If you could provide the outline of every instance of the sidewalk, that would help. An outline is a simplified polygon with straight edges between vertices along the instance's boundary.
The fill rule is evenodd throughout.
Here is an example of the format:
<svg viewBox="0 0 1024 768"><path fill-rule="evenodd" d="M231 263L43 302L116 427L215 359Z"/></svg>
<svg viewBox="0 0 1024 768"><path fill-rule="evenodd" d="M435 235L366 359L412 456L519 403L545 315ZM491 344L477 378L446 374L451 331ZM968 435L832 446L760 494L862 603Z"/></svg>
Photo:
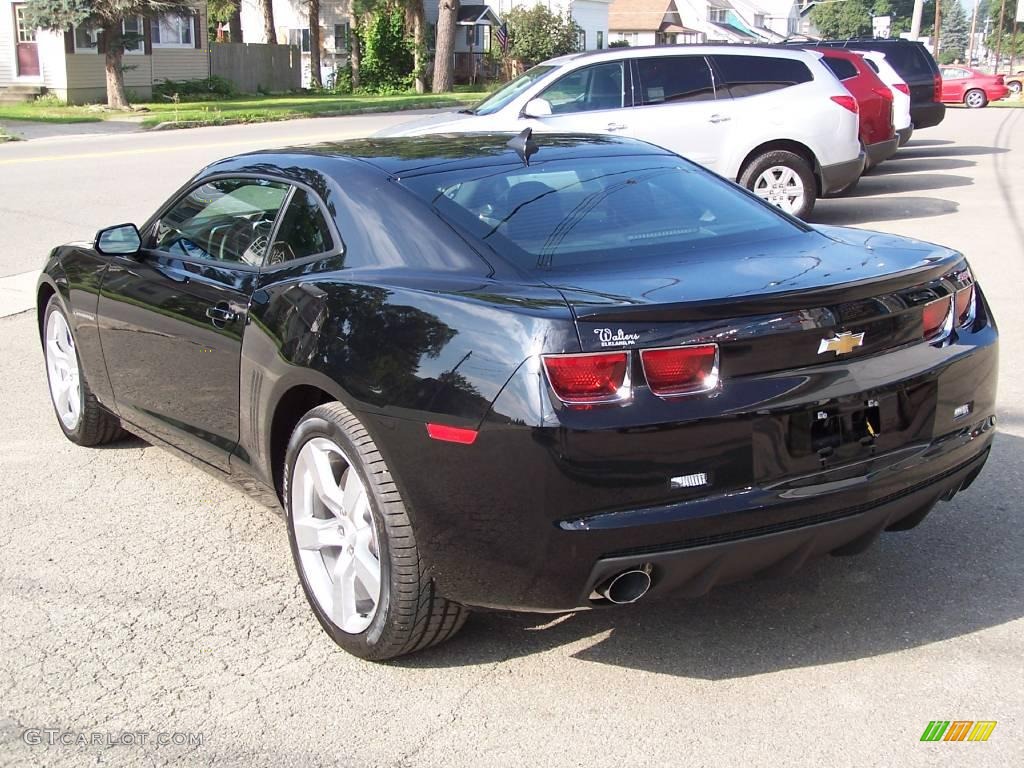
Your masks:
<svg viewBox="0 0 1024 768"><path fill-rule="evenodd" d="M5 317L26 311L35 307L35 289L40 272L36 270L6 277L0 277L0 317Z"/></svg>
<svg viewBox="0 0 1024 768"><path fill-rule="evenodd" d="M0 121L0 125L10 134L21 140L30 140L54 138L69 138L81 136L113 135L138 133L142 131L141 118L135 119L72 123L52 123L4 119Z"/></svg>

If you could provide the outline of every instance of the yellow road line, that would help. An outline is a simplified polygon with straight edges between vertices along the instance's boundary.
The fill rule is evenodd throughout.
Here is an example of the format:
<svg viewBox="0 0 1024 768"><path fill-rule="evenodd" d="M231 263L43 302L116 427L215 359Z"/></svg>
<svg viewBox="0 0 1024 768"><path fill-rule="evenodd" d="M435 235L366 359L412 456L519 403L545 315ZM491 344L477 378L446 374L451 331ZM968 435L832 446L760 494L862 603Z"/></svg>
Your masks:
<svg viewBox="0 0 1024 768"><path fill-rule="evenodd" d="M155 147L69 154L0 159L0 166L38 162L95 159L123 156L194 150L213 149L223 147L236 147L240 145L265 143L268 149L325 141L339 140L347 138L342 131L329 134L324 134L296 137L282 137L278 139L239 139L223 142Z"/></svg>

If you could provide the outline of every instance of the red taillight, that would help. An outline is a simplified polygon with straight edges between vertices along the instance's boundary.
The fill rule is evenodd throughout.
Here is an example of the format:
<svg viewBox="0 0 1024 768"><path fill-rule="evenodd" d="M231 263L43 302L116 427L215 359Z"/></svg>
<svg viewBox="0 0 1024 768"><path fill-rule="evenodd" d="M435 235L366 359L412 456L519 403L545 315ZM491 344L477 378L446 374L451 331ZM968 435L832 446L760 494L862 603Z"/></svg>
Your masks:
<svg viewBox="0 0 1024 768"><path fill-rule="evenodd" d="M432 423L427 423L426 426L428 434L432 439L468 445L473 444L477 437L478 433L475 429L462 428Z"/></svg>
<svg viewBox="0 0 1024 768"><path fill-rule="evenodd" d="M909 86L905 83L894 83L891 87L897 90L908 96L910 95L910 91Z"/></svg>
<svg viewBox="0 0 1024 768"><path fill-rule="evenodd" d="M972 284L957 291L955 295L955 309L956 325L958 328L966 326L973 320L975 312L975 294L974 285Z"/></svg>
<svg viewBox="0 0 1024 768"><path fill-rule="evenodd" d="M848 96L832 96L831 100L855 114L859 114L859 107L855 97L846 95Z"/></svg>
<svg viewBox="0 0 1024 768"><path fill-rule="evenodd" d="M923 333L925 339L931 339L939 335L945 330L950 317L951 297L948 296L925 305L922 313Z"/></svg>
<svg viewBox="0 0 1024 768"><path fill-rule="evenodd" d="M708 391L718 385L718 350L717 345L712 344L656 349L641 350L640 355L645 376L652 393L661 396L671 396Z"/></svg>
<svg viewBox="0 0 1024 768"><path fill-rule="evenodd" d="M629 368L629 352L621 352L557 355L547 355L542 358L549 382L556 395L562 402L572 405L585 405L623 401L630 397Z"/></svg>
<svg viewBox="0 0 1024 768"><path fill-rule="evenodd" d="M872 88L874 93L886 100L890 101L894 98L891 90L887 87L883 87Z"/></svg>
<svg viewBox="0 0 1024 768"><path fill-rule="evenodd" d="M934 102L941 102L942 80L941 75L937 73L934 76Z"/></svg>

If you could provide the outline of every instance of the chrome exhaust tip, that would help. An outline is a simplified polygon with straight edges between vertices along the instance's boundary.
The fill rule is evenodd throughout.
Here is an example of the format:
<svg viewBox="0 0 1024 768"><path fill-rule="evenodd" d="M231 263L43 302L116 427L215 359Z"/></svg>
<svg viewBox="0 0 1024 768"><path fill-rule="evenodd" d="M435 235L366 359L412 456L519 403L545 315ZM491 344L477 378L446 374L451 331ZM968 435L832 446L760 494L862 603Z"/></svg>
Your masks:
<svg viewBox="0 0 1024 768"><path fill-rule="evenodd" d="M634 603L646 595L652 584L649 567L641 569L632 569L624 571L612 577L605 582L596 590L598 594L612 603L620 605Z"/></svg>

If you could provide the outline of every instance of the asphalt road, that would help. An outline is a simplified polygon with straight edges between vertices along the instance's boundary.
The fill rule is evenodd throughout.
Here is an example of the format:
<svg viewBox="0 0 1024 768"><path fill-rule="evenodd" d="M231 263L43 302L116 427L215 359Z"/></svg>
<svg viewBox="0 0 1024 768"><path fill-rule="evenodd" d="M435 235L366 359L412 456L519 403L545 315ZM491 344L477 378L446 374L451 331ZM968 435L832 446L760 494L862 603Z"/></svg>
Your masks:
<svg viewBox="0 0 1024 768"><path fill-rule="evenodd" d="M1024 301L1024 110L956 110L862 182L854 197L821 203L817 221L871 227L951 244L969 255L1001 325L1000 431L992 458L978 482L911 532L888 534L863 556L814 562L792 577L723 587L703 599L653 602L626 609L550 617L480 614L448 645L389 665L372 665L344 655L321 632L300 593L280 517L225 485L137 439L101 450L78 449L63 439L47 401L42 361L30 313L0 320L0 765L166 764L415 766L860 765L1024 765L1024 406ZM203 162L241 147L366 131L377 117L125 138L0 147L0 200L4 233L0 275L33 269L51 242L88 234L100 224L140 219ZM920 743L920 735L932 719L999 721L986 743ZM43 727L106 740L107 734L136 733L133 745L96 746L25 744L25 730ZM185 733L186 744L158 745L159 734Z"/></svg>

